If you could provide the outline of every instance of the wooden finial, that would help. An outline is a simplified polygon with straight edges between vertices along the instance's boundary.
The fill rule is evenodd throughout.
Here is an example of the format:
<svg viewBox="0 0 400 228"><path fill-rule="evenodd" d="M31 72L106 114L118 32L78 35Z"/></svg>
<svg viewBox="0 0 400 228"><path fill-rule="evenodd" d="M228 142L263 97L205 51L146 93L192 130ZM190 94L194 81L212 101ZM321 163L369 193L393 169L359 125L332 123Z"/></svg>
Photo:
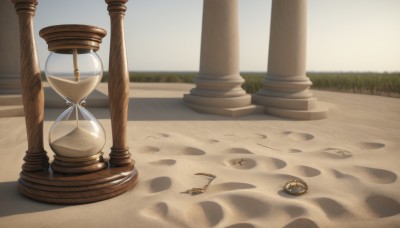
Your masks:
<svg viewBox="0 0 400 228"><path fill-rule="evenodd" d="M124 15L127 8L124 4L128 2L128 0L105 0L108 5L107 11L108 10L110 14L115 13L119 14L123 14Z"/></svg>
<svg viewBox="0 0 400 228"><path fill-rule="evenodd" d="M15 9L18 14L21 13L27 13L33 15L35 14L36 6L38 5L38 1L36 0L12 0L12 2L15 6Z"/></svg>

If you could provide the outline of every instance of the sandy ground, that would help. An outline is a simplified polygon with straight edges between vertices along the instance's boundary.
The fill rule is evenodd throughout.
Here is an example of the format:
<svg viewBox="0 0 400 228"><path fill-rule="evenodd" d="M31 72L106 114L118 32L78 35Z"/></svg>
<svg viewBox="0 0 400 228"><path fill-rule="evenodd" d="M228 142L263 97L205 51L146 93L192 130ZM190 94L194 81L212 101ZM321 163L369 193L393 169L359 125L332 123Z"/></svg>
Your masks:
<svg viewBox="0 0 400 228"><path fill-rule="evenodd" d="M328 119L315 121L292 121L259 114L235 118L196 113L182 105L182 95L190 90L192 84L131 84L131 95L128 128L128 141L140 175L140 181L134 189L113 199L85 205L69 206L43 204L23 197L17 192L16 183L27 145L24 121L24 117L0 118L0 227L238 227L400 227L400 99L375 96L314 91L319 100L335 104ZM310 185L310 192L300 197L288 195L281 189L286 182L296 177L304 180ZM111 143L111 128L108 109L89 109L103 124L107 134L107 140L104 151L108 154ZM209 179L205 177L192 175L199 172L211 173L218 176L205 193L197 195L181 193L188 189L205 185ZM45 126L46 151L52 156L47 140L47 133L52 123L62 110L58 109L46 109ZM105 85L101 84L100 90L106 91Z"/></svg>

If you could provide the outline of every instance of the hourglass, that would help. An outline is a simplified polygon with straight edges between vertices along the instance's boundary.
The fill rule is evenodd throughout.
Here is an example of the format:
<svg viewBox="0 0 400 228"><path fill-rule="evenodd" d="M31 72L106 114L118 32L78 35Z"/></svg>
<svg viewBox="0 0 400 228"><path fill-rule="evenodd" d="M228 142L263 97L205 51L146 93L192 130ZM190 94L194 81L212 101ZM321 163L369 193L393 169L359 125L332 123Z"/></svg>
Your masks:
<svg viewBox="0 0 400 228"><path fill-rule="evenodd" d="M85 109L85 99L97 86L100 82L102 77L102 64L100 59L96 53L102 38L106 35L106 31L98 27L83 25L57 25L44 28L39 32L40 36L46 40L50 54L46 62L45 69L46 78L49 84L60 96L64 98L68 107L56 120L50 128L49 137L49 143L51 148L55 154L54 161L51 165L54 171L68 174L93 172L102 169L106 167L101 151L105 143L105 134L102 126L90 112Z"/></svg>
<svg viewBox="0 0 400 228"><path fill-rule="evenodd" d="M85 109L85 99L96 87L101 80L102 70L102 64L96 53L103 38L106 34L105 30L93 26L81 25L61 25L48 27L40 31L40 35L45 39L51 52L46 63L46 78L51 87L66 100L66 108L51 126L48 136L50 146L55 154L54 158L49 168L49 159L43 145L43 127L44 105L43 89L40 77L40 71L34 38L33 21L37 0L12 0L19 18L21 53L21 79L23 90L22 97L24 107L28 146L25 156L17 186L20 193L29 198L43 202L59 204L78 204L89 203L112 198L124 193L135 186L138 181L138 173L133 160L126 141L126 133L129 92L129 84L124 35L123 20L125 13L127 0L106 0L111 21L110 38L110 53L108 91L111 117L109 122L112 130L112 146L108 158L103 158L103 147L105 143L105 133L101 125L91 113Z"/></svg>

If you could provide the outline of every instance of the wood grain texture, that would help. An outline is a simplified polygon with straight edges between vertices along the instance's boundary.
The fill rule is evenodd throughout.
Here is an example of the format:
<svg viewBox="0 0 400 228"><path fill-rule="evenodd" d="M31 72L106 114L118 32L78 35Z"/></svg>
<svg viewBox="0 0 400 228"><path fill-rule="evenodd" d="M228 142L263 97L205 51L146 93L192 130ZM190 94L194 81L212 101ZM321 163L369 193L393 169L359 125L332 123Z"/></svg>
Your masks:
<svg viewBox="0 0 400 228"><path fill-rule="evenodd" d="M81 174L95 172L100 170L106 168L106 165L102 156L103 155L102 151L94 156L74 158L64 158L56 155L54 156L54 160L51 165L52 170L59 173L66 174Z"/></svg>
<svg viewBox="0 0 400 228"><path fill-rule="evenodd" d="M21 172L18 187L19 191L24 195L32 199L44 202L58 204L81 204L94 202L111 198L119 195L127 191L131 188L135 186L138 181L138 173L133 164L122 167L111 167L107 166L106 168L96 172L79 175L66 175L55 173L50 169L37 172ZM107 160L105 164L108 164Z"/></svg>
<svg viewBox="0 0 400 228"><path fill-rule="evenodd" d="M20 44L21 76L22 94L27 134L28 149L24 158L24 163L22 167L23 171L37 171L45 169L48 167L48 157L43 144L43 129L44 107L44 96L42 84L40 78L41 71L40 71L36 48L33 27L33 18L36 10L37 0L12 0L19 18Z"/></svg>
<svg viewBox="0 0 400 228"><path fill-rule="evenodd" d="M77 48L77 54L90 52L90 50L97 51L100 49L100 43L102 42L102 38L106 36L107 32L103 29L95 26L78 24L63 24L61 25L57 25L46 27L40 30L39 34L46 42L48 46L48 51L54 51L60 53L64 53L73 54L73 50Z"/></svg>
<svg viewBox="0 0 400 228"><path fill-rule="evenodd" d="M109 7L113 33L110 57L110 76L111 86L110 98L112 117L113 147L110 161L105 161L101 158L87 159L76 161L71 161L67 158L57 157L53 163L62 173L58 173L49 167L47 154L43 147L43 132L44 98L43 90L40 78L40 73L33 31L33 18L38 0L13 0L19 19L21 51L21 81L23 92L22 96L25 110L25 115L28 140L28 150L24 158L24 163L18 184L18 189L20 193L32 199L48 203L65 204L78 204L89 203L107 199L120 195L136 185L138 178L138 174L126 145L126 128L129 93L129 82L123 28L123 16L126 8L123 4L127 1L106 1L113 7ZM78 167L83 173L74 174L74 170ZM118 7L114 7L113 3L119 3ZM88 42L88 46L97 42Z"/></svg>
<svg viewBox="0 0 400 228"><path fill-rule="evenodd" d="M131 157L126 141L126 128L128 112L129 90L129 75L127 63L125 42L124 37L124 17L126 9L125 4L128 0L106 0L110 17L111 25L110 58L109 56L109 79L108 83L109 97L109 103L111 114L112 133L113 143L110 155L110 163L115 166L123 166L128 165L134 162Z"/></svg>

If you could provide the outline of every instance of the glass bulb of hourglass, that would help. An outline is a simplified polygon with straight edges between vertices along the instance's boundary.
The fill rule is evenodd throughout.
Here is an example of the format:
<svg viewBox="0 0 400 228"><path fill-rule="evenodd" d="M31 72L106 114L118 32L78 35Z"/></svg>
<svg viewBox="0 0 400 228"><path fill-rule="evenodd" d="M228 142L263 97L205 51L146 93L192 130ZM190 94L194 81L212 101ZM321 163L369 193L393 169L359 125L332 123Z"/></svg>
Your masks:
<svg viewBox="0 0 400 228"><path fill-rule="evenodd" d="M96 53L89 50L77 50L76 64L74 64L73 50L69 49L57 52L51 52L46 63L45 72L47 80L51 87L61 96L68 101L77 104L87 97L98 85L100 83L102 76L102 65L100 59ZM77 76L75 69L72 67L75 65L79 67Z"/></svg>
<svg viewBox="0 0 400 228"><path fill-rule="evenodd" d="M96 53L89 49L66 49L55 52L51 52L47 60L45 70L47 80L49 84L58 94L64 98L69 106L57 119L51 127L49 134L49 143L52 150L60 157L72 157L76 158L83 157L89 157L99 153L105 145L105 132L101 125L92 114L81 105L89 94L95 89L100 82L103 73L101 61Z"/></svg>

